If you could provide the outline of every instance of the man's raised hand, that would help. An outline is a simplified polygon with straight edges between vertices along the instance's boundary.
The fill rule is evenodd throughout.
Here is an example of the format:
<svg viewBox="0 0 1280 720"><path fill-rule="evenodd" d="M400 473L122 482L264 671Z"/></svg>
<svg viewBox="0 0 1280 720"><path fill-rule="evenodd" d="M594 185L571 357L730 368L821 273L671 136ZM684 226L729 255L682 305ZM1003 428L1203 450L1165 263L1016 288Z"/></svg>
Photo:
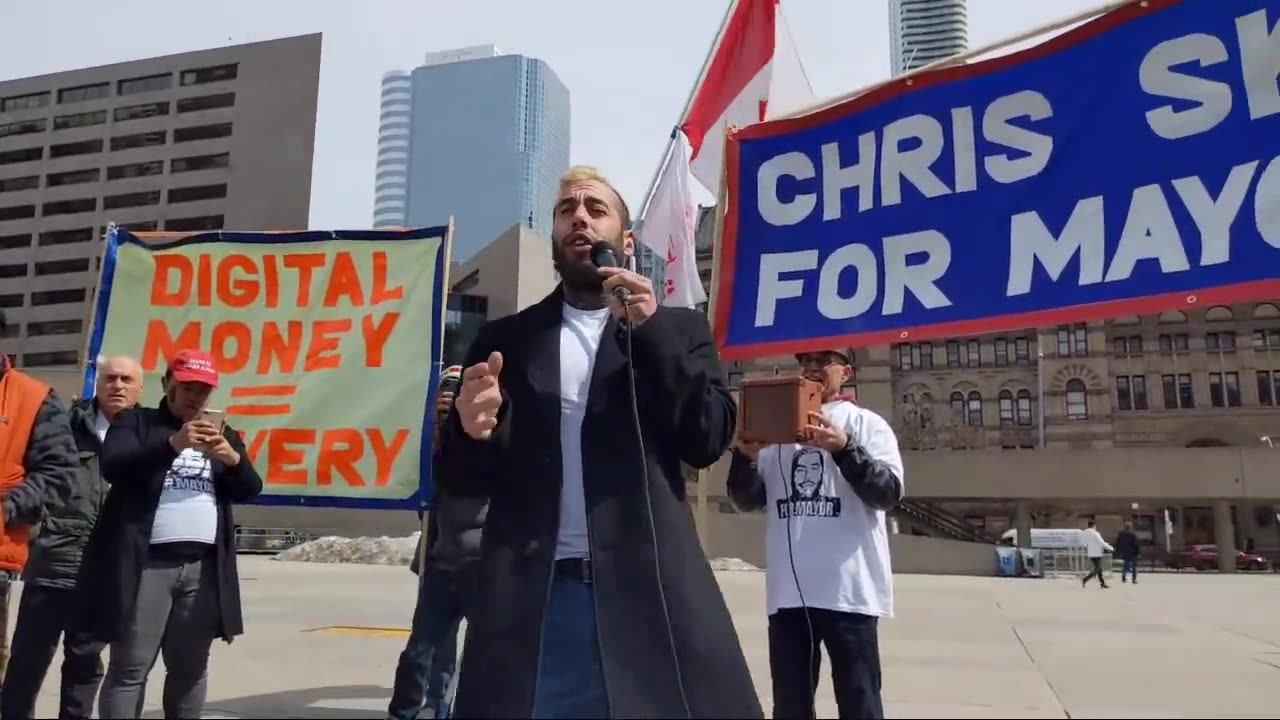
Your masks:
<svg viewBox="0 0 1280 720"><path fill-rule="evenodd" d="M486 362L481 362L466 368L462 376L462 385L455 404L464 431L471 437L478 440L487 440L498 423L498 415L503 402L498 380L503 361L501 353L492 351Z"/></svg>

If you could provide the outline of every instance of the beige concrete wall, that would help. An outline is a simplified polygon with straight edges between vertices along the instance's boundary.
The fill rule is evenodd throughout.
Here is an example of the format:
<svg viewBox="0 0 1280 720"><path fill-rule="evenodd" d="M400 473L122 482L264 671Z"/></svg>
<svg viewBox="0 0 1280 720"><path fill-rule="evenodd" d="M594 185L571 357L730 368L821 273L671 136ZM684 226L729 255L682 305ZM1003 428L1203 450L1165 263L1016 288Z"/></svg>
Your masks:
<svg viewBox="0 0 1280 720"><path fill-rule="evenodd" d="M918 574L992 576L996 575L996 554L994 545L902 534L890 535L892 566L895 574Z"/></svg>

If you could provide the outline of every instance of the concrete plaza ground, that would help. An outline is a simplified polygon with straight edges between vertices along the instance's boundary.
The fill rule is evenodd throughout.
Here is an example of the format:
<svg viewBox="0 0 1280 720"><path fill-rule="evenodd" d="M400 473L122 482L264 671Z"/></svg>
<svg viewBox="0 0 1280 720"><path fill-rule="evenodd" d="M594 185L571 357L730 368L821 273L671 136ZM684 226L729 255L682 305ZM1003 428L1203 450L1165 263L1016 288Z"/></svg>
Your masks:
<svg viewBox="0 0 1280 720"><path fill-rule="evenodd" d="M1165 574L1146 575L1136 587L1114 581L1106 592L1068 579L1029 580L903 575L896 578L898 617L881 625L885 697L889 717L1002 718L1055 717L1087 718L1276 717L1280 704L1280 575ZM394 668L412 610L415 578L405 568L276 562L259 556L240 558L247 633L231 645L215 644L206 717L383 718ZM770 700L762 572L728 572L719 575L767 712ZM37 716L55 716L58 659L44 685ZM159 717L164 669L158 665L147 691L147 717ZM835 703L826 677L819 691L820 715L835 717Z"/></svg>

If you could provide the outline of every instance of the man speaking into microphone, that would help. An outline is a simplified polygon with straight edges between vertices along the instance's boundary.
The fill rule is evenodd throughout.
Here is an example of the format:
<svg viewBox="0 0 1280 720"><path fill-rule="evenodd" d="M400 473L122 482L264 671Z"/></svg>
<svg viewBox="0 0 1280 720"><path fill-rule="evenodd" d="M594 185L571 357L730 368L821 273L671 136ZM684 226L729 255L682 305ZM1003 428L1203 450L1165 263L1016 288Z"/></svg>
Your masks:
<svg viewBox="0 0 1280 720"><path fill-rule="evenodd" d="M613 186L593 169L578 167L564 175L553 214L553 258L562 283L537 305L482 326L470 350L461 389L450 417L444 484L454 494L490 497L482 554L482 592L467 632L455 707L457 717L602 718L763 717L732 620L697 537L686 500L681 462L702 469L718 460L732 443L736 413L704 315L692 310L659 306L649 279L615 265L635 250L628 208Z"/></svg>

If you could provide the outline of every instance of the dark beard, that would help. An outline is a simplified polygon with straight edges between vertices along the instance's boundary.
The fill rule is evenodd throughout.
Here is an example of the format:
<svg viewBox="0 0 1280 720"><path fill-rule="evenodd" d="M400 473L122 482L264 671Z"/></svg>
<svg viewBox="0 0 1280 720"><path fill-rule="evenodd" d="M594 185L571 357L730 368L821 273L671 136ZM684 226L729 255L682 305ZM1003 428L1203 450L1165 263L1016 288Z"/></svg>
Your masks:
<svg viewBox="0 0 1280 720"><path fill-rule="evenodd" d="M603 277L599 274L597 266L588 259L580 261L569 258L562 241L553 241L553 266L559 274L566 289L580 295L603 293ZM620 237L613 242L614 246L620 248L622 244Z"/></svg>

